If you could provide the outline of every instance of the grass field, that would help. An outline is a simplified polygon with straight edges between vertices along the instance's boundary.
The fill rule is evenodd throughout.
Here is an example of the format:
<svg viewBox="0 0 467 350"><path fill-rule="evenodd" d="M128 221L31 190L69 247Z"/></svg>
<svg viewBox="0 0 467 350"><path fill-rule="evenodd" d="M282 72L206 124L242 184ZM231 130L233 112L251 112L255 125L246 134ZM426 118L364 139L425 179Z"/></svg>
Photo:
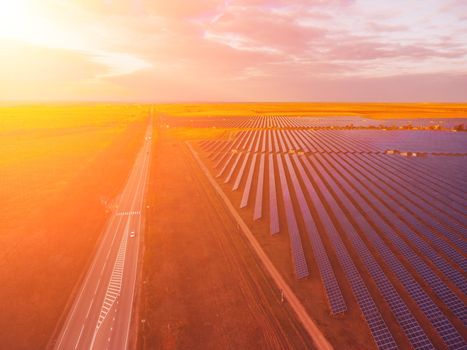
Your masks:
<svg viewBox="0 0 467 350"><path fill-rule="evenodd" d="M3 286L0 290L0 299L8 302L2 304L0 323L2 346L6 348L25 349L42 348L46 345L64 310L71 293L78 282L91 256L101 228L105 222L110 201L121 189L141 141L146 123L147 108L135 106L84 105L80 106L35 106L5 107L0 109L0 228L0 275Z"/></svg>

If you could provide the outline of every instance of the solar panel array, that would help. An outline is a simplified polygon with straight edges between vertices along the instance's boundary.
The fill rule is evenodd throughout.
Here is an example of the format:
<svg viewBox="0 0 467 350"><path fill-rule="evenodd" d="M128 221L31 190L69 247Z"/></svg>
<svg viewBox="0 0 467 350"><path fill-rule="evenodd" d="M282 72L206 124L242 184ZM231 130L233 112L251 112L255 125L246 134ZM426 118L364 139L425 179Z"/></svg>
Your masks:
<svg viewBox="0 0 467 350"><path fill-rule="evenodd" d="M239 210L246 215L251 215L253 228L258 220L269 222L270 235L288 234L292 260L291 267L298 279L310 277L310 265L315 263L332 316L348 312L349 298L354 297L379 349L394 349L398 347L381 313L381 309L369 290L368 283L374 284L413 348L418 349L434 349L433 340L441 341L449 349L466 349L465 328L467 322L466 293L467 246L466 241L466 163L464 157L431 156L426 158L408 158L386 154L384 148L391 143L390 136L383 148L377 142L372 130L349 131L325 129L302 129L310 120L303 118L260 117L240 120L242 130L236 130L235 137L200 142L207 161L225 189L240 192ZM348 284L353 295L344 295L342 284ZM445 145L446 149L455 149L460 146ZM305 244L311 247L310 253L305 248ZM421 137L416 142L423 146ZM344 274L338 278L338 269ZM440 139L449 140L444 134ZM332 262L331 255L337 258Z"/></svg>
<svg viewBox="0 0 467 350"><path fill-rule="evenodd" d="M422 127L438 125L448 129L460 124L465 123L465 119L452 118L435 120L431 119L418 119L409 121L402 119L372 119L359 116L349 115L328 115L302 116L298 117L294 116L279 115L261 116L202 116L200 115L191 117L181 115L173 117L168 115L160 118L160 124L170 127L185 127L204 128L208 127L225 128L256 128L260 129L275 128L332 128L336 129L350 126L357 127L374 127L387 128L402 127L408 125L415 127ZM418 139L415 136L414 140Z"/></svg>

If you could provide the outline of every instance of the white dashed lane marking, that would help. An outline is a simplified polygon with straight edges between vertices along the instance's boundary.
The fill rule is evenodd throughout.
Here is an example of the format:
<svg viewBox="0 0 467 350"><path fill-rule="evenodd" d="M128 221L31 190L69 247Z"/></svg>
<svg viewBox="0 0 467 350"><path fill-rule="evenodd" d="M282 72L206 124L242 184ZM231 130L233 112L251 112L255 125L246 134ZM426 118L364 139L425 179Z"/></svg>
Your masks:
<svg viewBox="0 0 467 350"><path fill-rule="evenodd" d="M110 280L107 289L103 304L100 313L96 328L96 332L98 330L104 321L108 313L111 309L120 294L122 285L123 275L128 236L127 234L124 234L121 242Z"/></svg>
<svg viewBox="0 0 467 350"><path fill-rule="evenodd" d="M141 215L141 211L122 211L124 212L120 212L116 213L116 216L128 216L137 215Z"/></svg>

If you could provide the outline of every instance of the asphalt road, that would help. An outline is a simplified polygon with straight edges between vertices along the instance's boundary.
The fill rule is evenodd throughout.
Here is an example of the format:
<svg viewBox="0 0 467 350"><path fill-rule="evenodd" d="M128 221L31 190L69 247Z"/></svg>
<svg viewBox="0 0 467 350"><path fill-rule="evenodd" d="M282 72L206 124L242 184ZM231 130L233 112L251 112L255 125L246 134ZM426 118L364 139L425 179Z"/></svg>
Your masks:
<svg viewBox="0 0 467 350"><path fill-rule="evenodd" d="M107 224L95 256L67 316L64 324L55 342L54 348L71 350L76 349L128 349L129 337L137 273L140 239L142 232L142 218L144 197L148 174L151 149L152 126L150 124L145 136L144 144L138 154L127 182L117 201L116 208Z"/></svg>

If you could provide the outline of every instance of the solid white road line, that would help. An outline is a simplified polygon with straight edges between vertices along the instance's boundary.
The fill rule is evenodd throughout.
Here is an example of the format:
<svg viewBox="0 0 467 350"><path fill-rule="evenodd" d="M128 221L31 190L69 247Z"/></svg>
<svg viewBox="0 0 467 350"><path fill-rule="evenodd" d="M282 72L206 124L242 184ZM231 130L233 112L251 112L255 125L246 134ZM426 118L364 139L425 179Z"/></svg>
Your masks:
<svg viewBox="0 0 467 350"><path fill-rule="evenodd" d="M85 325L83 324L77 340L75 347L76 350L77 348L79 343L83 332L84 328Z"/></svg>

